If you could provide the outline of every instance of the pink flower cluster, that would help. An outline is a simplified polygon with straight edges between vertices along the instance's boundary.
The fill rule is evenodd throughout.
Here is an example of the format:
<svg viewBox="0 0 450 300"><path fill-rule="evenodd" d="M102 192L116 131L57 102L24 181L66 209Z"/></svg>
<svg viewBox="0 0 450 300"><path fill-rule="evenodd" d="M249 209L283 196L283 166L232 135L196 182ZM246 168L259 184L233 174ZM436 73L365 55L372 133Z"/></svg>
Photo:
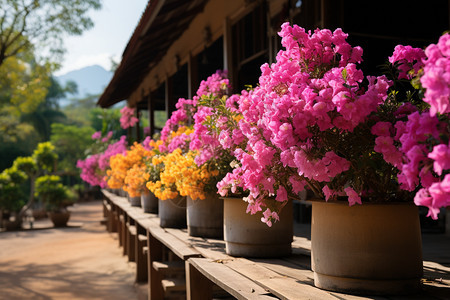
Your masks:
<svg viewBox="0 0 450 300"><path fill-rule="evenodd" d="M418 108L409 103L400 106L395 115L397 119L393 127L390 122L379 122L372 127L372 134L377 136L374 150L382 154L385 160L399 169L398 180L401 189L408 191L416 192L414 199L416 205L425 206L429 208L428 216L436 219L441 207L450 206L450 153L448 149L449 131L449 111L448 104L450 93L450 35L446 34L440 38L438 45L429 45L425 51L407 46L397 46L390 60L391 63L399 63L400 78L414 80L420 76L420 81L425 89L424 101L430 104L430 109L419 113ZM436 114L441 113L440 119ZM424 72L419 72L422 67Z"/></svg>
<svg viewBox="0 0 450 300"><path fill-rule="evenodd" d="M120 123L122 128L125 129L132 127L138 122L138 117L137 119L134 115L135 113L135 109L133 108L129 108L127 105L120 110L121 114Z"/></svg>
<svg viewBox="0 0 450 300"><path fill-rule="evenodd" d="M103 188L107 187L107 184L104 178L106 174L106 171L109 167L109 158L114 155L120 153L125 153L127 144L126 140L126 136L122 136L119 141L109 145L105 151L101 153L97 153L92 155L88 157L84 160L77 160L77 167L81 169L80 177L86 182L94 186L99 186Z"/></svg>
<svg viewBox="0 0 450 300"><path fill-rule="evenodd" d="M208 77L207 80L202 81L195 97L197 106L197 112L193 115L194 123L194 132L190 146L190 150L200 150L199 155L195 158L195 162L199 165L201 165L212 159L218 159L222 153L224 148L221 144L221 140L225 144L229 143L229 137L226 124L229 119L218 111L218 105L229 88L229 80L225 77L228 75L226 71L217 70L214 74ZM212 127L216 127L214 131ZM228 98L226 101L229 102Z"/></svg>
<svg viewBox="0 0 450 300"><path fill-rule="evenodd" d="M389 57L389 62L392 64L397 63L398 65L399 74L398 79L411 79L418 74L419 70L424 66L423 59L425 58L425 54L423 50L419 48L414 48L410 46L397 45L394 50L393 56Z"/></svg>
<svg viewBox="0 0 450 300"><path fill-rule="evenodd" d="M423 100L431 105L430 112L433 117L437 113L443 114L450 112L449 96L450 94L450 34L446 33L439 40L437 45L432 44L427 47L425 51L427 58L424 62L425 63L424 70L424 74L420 79L422 86L426 89L425 96Z"/></svg>
<svg viewBox="0 0 450 300"><path fill-rule="evenodd" d="M201 82L199 88L196 93L198 97L207 96L214 96L220 98L226 94L228 89L230 88L229 84L229 80L227 78L228 74L227 71L222 70L218 70L206 79Z"/></svg>
<svg viewBox="0 0 450 300"><path fill-rule="evenodd" d="M428 111L422 113L415 112L408 116L408 121L404 123L400 121L396 123L397 131L397 135L401 134L399 140L401 144L399 151L403 154L403 162L399 166L400 172L398 176L398 180L401 188L410 191L415 191L419 186L423 187L415 194L414 202L418 205L429 207L429 216L436 220L440 208L450 205L450 189L448 185L449 179L447 174L450 167L450 157L447 144L443 144L441 137L443 133L448 134L445 122L439 121L438 118L431 116ZM431 153L429 149L430 144L433 145Z"/></svg>
<svg viewBox="0 0 450 300"><path fill-rule="evenodd" d="M176 110L172 113L170 118L166 122L161 132L161 140L165 141L169 138L170 133L177 130L178 126L187 125L191 117L195 112L195 100L180 98L176 104Z"/></svg>

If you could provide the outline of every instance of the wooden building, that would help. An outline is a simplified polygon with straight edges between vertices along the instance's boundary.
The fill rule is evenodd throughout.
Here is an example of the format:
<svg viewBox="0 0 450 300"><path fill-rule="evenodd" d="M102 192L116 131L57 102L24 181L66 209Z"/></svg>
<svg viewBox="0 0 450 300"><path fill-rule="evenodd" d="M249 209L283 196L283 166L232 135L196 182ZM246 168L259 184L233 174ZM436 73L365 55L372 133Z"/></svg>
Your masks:
<svg viewBox="0 0 450 300"><path fill-rule="evenodd" d="M136 28L123 53L122 60L109 84L98 101L99 106L106 108L126 99L129 107L136 107L141 114L148 114L151 134L158 130L154 122L155 111L164 111L169 117L179 98L191 98L195 93L201 80L205 79L219 68L228 70L234 92L238 92L246 85L256 85L260 74L260 66L266 62L273 62L281 45L277 33L282 23L288 21L310 30L317 28L342 29L349 34L349 41L353 46L360 45L364 50L362 69L372 74L379 73L378 66L384 63L397 44L407 44L417 47L423 47L431 43L435 43L443 32L449 29L449 12L450 6L448 0L433 0L428 2L399 0L395 1L382 0L376 1L341 0L150 0ZM133 135L140 140L139 125Z"/></svg>

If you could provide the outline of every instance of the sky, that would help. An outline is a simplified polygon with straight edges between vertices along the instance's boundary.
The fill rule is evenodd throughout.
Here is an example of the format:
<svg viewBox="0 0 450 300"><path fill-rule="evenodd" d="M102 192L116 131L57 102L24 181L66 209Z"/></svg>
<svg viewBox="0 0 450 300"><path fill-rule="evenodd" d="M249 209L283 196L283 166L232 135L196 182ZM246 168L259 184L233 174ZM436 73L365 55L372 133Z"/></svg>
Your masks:
<svg viewBox="0 0 450 300"><path fill-rule="evenodd" d="M123 52L149 0L103 0L101 10L92 10L89 14L94 23L94 27L86 31L80 36L69 36L64 39L65 48L67 50L62 64L62 68L55 73L56 76L62 75L74 70L80 69L84 67L97 64L110 71L111 65L110 58L113 57L115 61L119 62Z"/></svg>

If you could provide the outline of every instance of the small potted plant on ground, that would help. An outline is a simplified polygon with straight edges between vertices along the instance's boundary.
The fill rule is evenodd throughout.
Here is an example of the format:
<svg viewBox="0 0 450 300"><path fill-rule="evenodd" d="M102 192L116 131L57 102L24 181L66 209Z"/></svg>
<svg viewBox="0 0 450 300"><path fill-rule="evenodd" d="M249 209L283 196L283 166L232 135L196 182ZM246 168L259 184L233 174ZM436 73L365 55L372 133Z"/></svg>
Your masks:
<svg viewBox="0 0 450 300"><path fill-rule="evenodd" d="M6 230L13 230L20 229L22 224L22 219L19 213L25 203L24 200L25 196L22 190L21 184L26 180L26 175L22 172L13 167L12 168L6 169L0 174L0 211L2 223L2 227Z"/></svg>
<svg viewBox="0 0 450 300"><path fill-rule="evenodd" d="M36 196L40 197L46 208L48 212L49 217L56 228L57 227L62 227L67 226L68 221L70 217L70 212L66 208L74 203L74 197L71 193L68 188L61 183L61 177L54 175L46 175L36 178Z"/></svg>

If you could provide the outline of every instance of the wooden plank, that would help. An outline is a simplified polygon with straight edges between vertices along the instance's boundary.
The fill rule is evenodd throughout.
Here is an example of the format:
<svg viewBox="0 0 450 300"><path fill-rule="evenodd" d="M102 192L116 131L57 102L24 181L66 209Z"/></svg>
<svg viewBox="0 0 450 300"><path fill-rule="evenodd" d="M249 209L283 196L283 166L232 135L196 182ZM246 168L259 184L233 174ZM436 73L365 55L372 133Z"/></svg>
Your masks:
<svg viewBox="0 0 450 300"><path fill-rule="evenodd" d="M177 229L171 229L167 228L166 230L178 238L184 240L204 257L210 258L214 260L224 259L228 259L232 258L225 253L225 244L224 240L210 239L189 236L185 231Z"/></svg>
<svg viewBox="0 0 450 300"><path fill-rule="evenodd" d="M141 242L147 242L147 237L148 236L141 234L138 235L138 240Z"/></svg>
<svg viewBox="0 0 450 300"><path fill-rule="evenodd" d="M185 274L185 261L154 261L152 265L153 265L153 268L157 271L161 273L159 274L166 275Z"/></svg>
<svg viewBox="0 0 450 300"><path fill-rule="evenodd" d="M169 233L164 229L160 227L155 225L156 226L150 226L148 229L153 237L157 239L168 248L177 255L181 259L185 260L189 257L197 257L201 256L201 254L185 242L179 239L173 235ZM151 219L151 222L158 222L159 219Z"/></svg>
<svg viewBox="0 0 450 300"><path fill-rule="evenodd" d="M225 265L239 273L251 279L274 294L281 299L318 299L316 300L325 299L336 300L336 298L327 292L314 287L306 282L301 282L297 279L285 276L266 268L263 266L249 260L241 258L224 262Z"/></svg>
<svg viewBox="0 0 450 300"><path fill-rule="evenodd" d="M219 262L204 258L190 258L188 261L191 265L211 281L238 299L277 299L269 295L269 292L251 280L243 276L229 268L225 265Z"/></svg>
<svg viewBox="0 0 450 300"><path fill-rule="evenodd" d="M169 293L172 292L182 292L186 291L186 283L184 278L166 278L161 281L162 286L164 290L164 291Z"/></svg>

